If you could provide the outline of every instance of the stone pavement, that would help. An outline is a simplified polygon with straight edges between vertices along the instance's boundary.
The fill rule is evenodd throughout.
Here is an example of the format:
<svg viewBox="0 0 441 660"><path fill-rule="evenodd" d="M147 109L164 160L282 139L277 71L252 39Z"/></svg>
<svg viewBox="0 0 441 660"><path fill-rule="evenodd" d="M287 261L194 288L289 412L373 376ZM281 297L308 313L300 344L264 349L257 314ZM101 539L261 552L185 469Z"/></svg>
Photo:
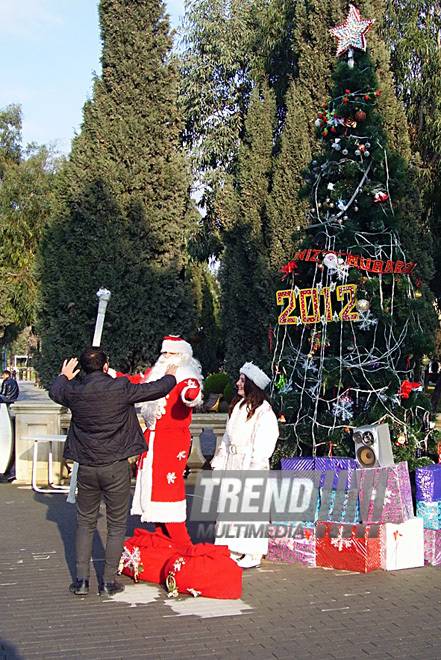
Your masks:
<svg viewBox="0 0 441 660"><path fill-rule="evenodd" d="M176 599L167 597L162 586L143 582L135 585L129 577L120 576L127 589L112 599L100 599L96 592L97 578L102 569L105 516L100 517L94 546L91 591L87 597L74 596L67 591L74 572L75 505L68 505L63 494L39 494L13 483L0 485L1 552L0 561L0 613L1 629L0 658L10 660L130 660L151 658L157 660L200 658L328 660L411 658L420 660L441 658L441 567L430 567L392 572L375 571L365 575L339 571L263 562L261 568L243 572L243 593L240 600L228 601L181 596ZM128 538L139 523L138 517L129 517L126 532Z"/></svg>

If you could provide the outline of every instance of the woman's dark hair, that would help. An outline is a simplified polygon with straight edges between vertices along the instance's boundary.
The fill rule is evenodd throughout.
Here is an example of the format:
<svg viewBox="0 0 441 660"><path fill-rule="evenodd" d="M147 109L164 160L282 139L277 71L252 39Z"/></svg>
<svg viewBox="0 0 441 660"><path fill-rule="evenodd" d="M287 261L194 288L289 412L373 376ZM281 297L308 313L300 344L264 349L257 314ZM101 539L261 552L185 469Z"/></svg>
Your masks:
<svg viewBox="0 0 441 660"><path fill-rule="evenodd" d="M270 399L266 392L260 388L244 374L245 378L244 390L245 396L241 398L240 394L236 394L231 403L229 409L229 416L231 416L233 410L238 402L241 408L243 405L247 405L247 421L252 418L256 409L265 401L270 403Z"/></svg>
<svg viewBox="0 0 441 660"><path fill-rule="evenodd" d="M102 348L98 347L89 347L84 350L80 356L79 361L81 366L86 373L87 374L98 371L102 371L104 366L109 360L106 353Z"/></svg>

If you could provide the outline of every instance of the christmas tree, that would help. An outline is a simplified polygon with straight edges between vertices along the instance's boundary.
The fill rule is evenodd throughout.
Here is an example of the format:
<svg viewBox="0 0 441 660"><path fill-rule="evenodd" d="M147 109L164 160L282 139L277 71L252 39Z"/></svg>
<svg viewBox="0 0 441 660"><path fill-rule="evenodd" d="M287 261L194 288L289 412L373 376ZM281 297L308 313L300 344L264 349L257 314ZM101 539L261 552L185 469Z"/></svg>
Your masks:
<svg viewBox="0 0 441 660"><path fill-rule="evenodd" d="M322 141L323 151L314 157L305 175L305 195L309 197L308 228L291 261L283 266L283 283L276 295L280 311L273 361L274 379L273 392L285 422L276 460L289 455L353 455L352 430L365 424L388 423L396 460L408 460L413 467L421 455L433 450L434 432L430 431L429 401L420 388L421 366L433 348L432 341L437 325L432 295L425 283L429 277L430 259L418 253L425 235L418 223L420 215L419 197L403 159L389 150L377 103L381 92L372 60L366 50L366 34L374 21L362 19L357 9L351 5L345 23L329 31L338 39L337 55L339 59L335 73L332 99L324 103L317 117L316 126Z"/></svg>

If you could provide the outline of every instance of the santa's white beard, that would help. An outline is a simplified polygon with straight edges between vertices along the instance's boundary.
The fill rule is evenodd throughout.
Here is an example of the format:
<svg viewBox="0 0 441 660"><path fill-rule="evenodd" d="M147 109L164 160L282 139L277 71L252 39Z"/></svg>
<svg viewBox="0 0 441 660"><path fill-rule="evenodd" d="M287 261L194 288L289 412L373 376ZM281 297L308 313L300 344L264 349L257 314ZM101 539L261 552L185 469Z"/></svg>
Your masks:
<svg viewBox="0 0 441 660"><path fill-rule="evenodd" d="M152 368L148 375L147 382L152 382L161 378L166 374L167 366L174 365L180 367L184 366L189 360L188 356L182 354L178 354L167 357L161 355ZM147 428L152 428L157 420L161 418L165 413L167 400L164 396L162 399L147 402L142 405L141 412L146 424Z"/></svg>

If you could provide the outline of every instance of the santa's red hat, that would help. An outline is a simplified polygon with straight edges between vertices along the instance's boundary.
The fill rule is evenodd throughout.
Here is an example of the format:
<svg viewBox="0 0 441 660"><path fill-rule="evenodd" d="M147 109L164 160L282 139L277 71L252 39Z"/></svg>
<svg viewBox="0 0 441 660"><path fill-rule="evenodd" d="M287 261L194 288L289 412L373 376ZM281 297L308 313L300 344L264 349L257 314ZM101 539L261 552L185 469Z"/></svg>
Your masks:
<svg viewBox="0 0 441 660"><path fill-rule="evenodd" d="M193 353L191 345L180 337L178 336L165 336L162 345L161 349L161 353L175 353L184 354L192 357Z"/></svg>

